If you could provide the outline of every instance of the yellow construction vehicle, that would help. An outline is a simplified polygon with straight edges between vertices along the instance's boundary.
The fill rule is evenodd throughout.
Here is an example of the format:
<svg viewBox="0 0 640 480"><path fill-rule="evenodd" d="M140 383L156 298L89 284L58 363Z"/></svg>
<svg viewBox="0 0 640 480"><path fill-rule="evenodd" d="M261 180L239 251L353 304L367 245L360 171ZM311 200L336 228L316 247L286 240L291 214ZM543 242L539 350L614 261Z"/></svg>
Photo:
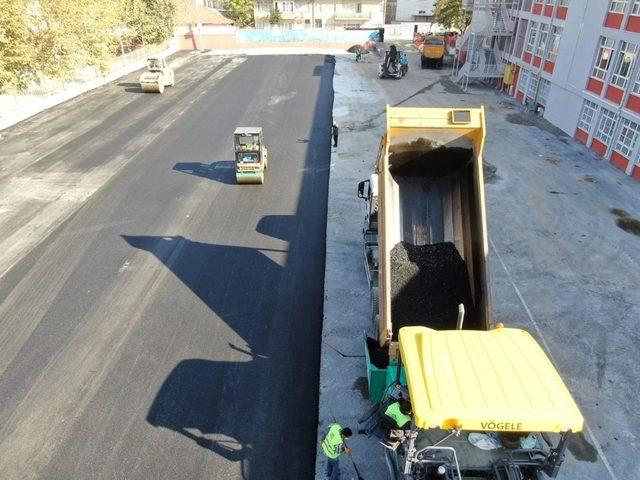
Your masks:
<svg viewBox="0 0 640 480"><path fill-rule="evenodd" d="M414 414L410 430L384 449L391 480L459 480L477 478L496 480L540 480L557 475L570 433L581 431L583 418L551 362L529 334L519 329L495 328L492 313L487 263L488 248L482 158L485 130L484 109L430 108L387 108L387 132L382 138L373 176L358 185L358 196L367 200L364 233L364 259L371 292L371 329L365 347L370 400L376 405L362 421L381 415L393 401L410 397Z"/></svg>
<svg viewBox="0 0 640 480"><path fill-rule="evenodd" d="M429 35L424 37L424 42L422 46L421 64L421 68L425 68L431 66L438 68L442 67L445 53L445 46L444 37L432 35Z"/></svg>
<svg viewBox="0 0 640 480"><path fill-rule="evenodd" d="M236 179L239 184L245 183L264 184L264 172L267 168L268 162L268 152L263 140L262 127L238 127L234 132L234 144L236 171Z"/></svg>
<svg viewBox="0 0 640 480"><path fill-rule="evenodd" d="M174 71L168 66L165 58L155 57L151 57L147 59L148 71L144 72L140 77L140 86L142 92L146 92L163 93L166 86L175 86L175 78Z"/></svg>
<svg viewBox="0 0 640 480"><path fill-rule="evenodd" d="M456 329L459 322L463 328L487 330L491 323L491 303L488 278L487 259L488 248L482 163L482 152L484 140L484 109L424 108L387 108L387 130L382 139L372 178L358 185L358 196L365 199L367 204L364 230L364 249L365 265L371 292L371 335L367 350L370 400L375 404L379 401L386 386L395 378L398 332L401 327L419 325L437 329Z"/></svg>
<svg viewBox="0 0 640 480"><path fill-rule="evenodd" d="M537 480L556 477L562 464L570 434L582 431L583 417L563 381L542 349L528 332L519 329L501 328L488 331L455 330L451 331L438 331L423 327L405 327L400 330L399 339L400 351L413 412L412 420L396 447L382 449L389 468L389 478L408 480L440 480L444 479ZM396 400L387 398L383 405Z"/></svg>

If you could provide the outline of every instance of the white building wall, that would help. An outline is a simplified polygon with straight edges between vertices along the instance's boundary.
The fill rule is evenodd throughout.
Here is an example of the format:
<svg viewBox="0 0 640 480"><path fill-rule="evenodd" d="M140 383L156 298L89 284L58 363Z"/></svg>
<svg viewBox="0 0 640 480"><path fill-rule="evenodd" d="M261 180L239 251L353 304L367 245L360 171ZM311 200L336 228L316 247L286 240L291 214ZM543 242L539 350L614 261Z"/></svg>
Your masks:
<svg viewBox="0 0 640 480"><path fill-rule="evenodd" d="M395 21L403 22L425 21L425 16L432 16L434 10L435 0L397 0Z"/></svg>
<svg viewBox="0 0 640 480"><path fill-rule="evenodd" d="M573 136L583 103L583 98L592 96L585 89L594 61L594 56L603 27L603 23L609 2L601 0L589 0L577 1L573 0L570 4L561 39L553 73L551 77L552 84L544 117L569 135ZM554 24L562 25L561 22L554 21Z"/></svg>

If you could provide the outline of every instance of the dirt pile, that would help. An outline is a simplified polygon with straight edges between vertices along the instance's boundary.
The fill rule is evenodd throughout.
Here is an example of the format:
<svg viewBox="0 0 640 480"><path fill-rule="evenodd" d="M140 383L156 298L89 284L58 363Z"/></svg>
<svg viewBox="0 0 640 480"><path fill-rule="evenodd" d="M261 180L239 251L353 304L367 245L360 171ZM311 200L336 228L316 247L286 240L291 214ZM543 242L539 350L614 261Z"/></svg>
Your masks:
<svg viewBox="0 0 640 480"><path fill-rule="evenodd" d="M393 329L393 338L397 339L399 328L420 325L439 330L455 329L459 303L464 304L465 310L464 329L479 328L473 305L466 265L452 242L418 246L400 242L392 249L390 258L391 272L391 310Z"/></svg>

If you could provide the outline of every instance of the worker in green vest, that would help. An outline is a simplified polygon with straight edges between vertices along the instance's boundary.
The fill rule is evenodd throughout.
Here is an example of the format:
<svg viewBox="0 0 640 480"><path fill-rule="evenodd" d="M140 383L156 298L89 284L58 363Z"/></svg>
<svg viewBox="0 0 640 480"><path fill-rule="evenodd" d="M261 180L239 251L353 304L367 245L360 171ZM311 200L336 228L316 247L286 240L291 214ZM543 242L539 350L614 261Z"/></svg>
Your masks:
<svg viewBox="0 0 640 480"><path fill-rule="evenodd" d="M390 418L395 424L398 428L403 429L411 420L412 407L410 401L402 399L389 405L386 409L384 413L386 417Z"/></svg>
<svg viewBox="0 0 640 480"><path fill-rule="evenodd" d="M324 452L327 457L326 476L327 479L338 480L340 475L339 462L339 458L343 452L349 454L350 454L350 450L346 446L343 439L351 437L352 433L351 428L343 428L340 424L334 423L329 426L329 431L321 443Z"/></svg>

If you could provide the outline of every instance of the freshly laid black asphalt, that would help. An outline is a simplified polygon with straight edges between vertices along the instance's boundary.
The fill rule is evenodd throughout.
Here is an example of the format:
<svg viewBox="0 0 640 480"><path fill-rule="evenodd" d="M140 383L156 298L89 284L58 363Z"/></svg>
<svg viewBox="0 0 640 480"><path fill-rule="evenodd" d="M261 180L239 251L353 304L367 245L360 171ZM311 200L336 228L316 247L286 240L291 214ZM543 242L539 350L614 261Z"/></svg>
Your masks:
<svg viewBox="0 0 640 480"><path fill-rule="evenodd" d="M0 356L0 478L62 479L312 479L315 459L327 193L329 169L333 63L329 56L258 56L239 60L196 56L176 71L177 85L160 95L138 93L133 75L8 130L0 143L5 152L26 144L39 154L27 168L42 173L61 161L75 171L92 172L119 155L132 155L81 207L0 279L0 348L13 353ZM236 185L232 161L232 133L236 126L261 126L270 153L265 185ZM73 130L85 120L92 128Z"/></svg>

